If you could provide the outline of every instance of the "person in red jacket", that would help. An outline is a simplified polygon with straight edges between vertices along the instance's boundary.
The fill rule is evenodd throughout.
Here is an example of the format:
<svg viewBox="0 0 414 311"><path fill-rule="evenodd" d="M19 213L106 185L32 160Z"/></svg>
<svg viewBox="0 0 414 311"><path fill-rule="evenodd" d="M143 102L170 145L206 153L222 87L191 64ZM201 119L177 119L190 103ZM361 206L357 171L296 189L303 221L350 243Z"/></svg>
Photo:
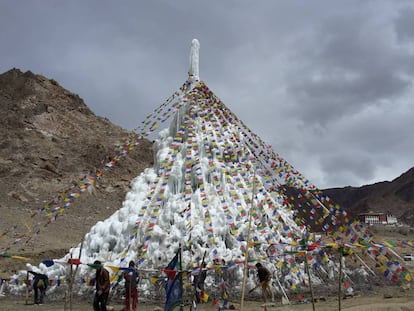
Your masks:
<svg viewBox="0 0 414 311"><path fill-rule="evenodd" d="M125 283L125 291L126 301L125 299L126 307L126 311L130 311L131 309L131 297L132 299L132 310L135 311L137 310L138 299L138 295L137 288L139 277L137 272L135 268L135 263L131 260L129 263L129 269L124 273Z"/></svg>
<svg viewBox="0 0 414 311"><path fill-rule="evenodd" d="M106 306L109 294L110 289L110 285L109 272L103 268L100 261L96 260L94 263L95 266L97 266L95 279L96 291L93 304L94 311L107 311Z"/></svg>

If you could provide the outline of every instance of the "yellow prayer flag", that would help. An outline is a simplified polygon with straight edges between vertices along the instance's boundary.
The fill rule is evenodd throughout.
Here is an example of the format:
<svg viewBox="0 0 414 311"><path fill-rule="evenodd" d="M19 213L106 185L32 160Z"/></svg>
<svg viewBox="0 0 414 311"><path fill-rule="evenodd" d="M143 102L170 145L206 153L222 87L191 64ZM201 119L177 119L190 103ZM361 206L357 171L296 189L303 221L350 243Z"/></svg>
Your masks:
<svg viewBox="0 0 414 311"><path fill-rule="evenodd" d="M150 279L150 283L153 284L157 283L158 279L157 277L151 277Z"/></svg>
<svg viewBox="0 0 414 311"><path fill-rule="evenodd" d="M200 297L203 302L208 302L209 296L206 292L202 291L200 294Z"/></svg>
<svg viewBox="0 0 414 311"><path fill-rule="evenodd" d="M105 266L111 269L115 274L118 273L118 272L120 268L116 266L108 265L109 266Z"/></svg>
<svg viewBox="0 0 414 311"><path fill-rule="evenodd" d="M30 260L31 259L26 257L14 255L10 257L14 259L26 260Z"/></svg>

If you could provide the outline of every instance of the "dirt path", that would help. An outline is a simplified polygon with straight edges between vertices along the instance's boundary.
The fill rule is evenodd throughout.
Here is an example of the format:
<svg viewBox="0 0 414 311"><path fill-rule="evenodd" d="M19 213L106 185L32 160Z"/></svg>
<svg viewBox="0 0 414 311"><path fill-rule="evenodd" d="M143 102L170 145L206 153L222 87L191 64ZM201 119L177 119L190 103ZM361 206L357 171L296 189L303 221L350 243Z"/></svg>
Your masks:
<svg viewBox="0 0 414 311"><path fill-rule="evenodd" d="M393 294L392 298L384 298L384 294L379 294L367 296L360 296L347 299L341 300L341 309L349 311L407 311L414 310L414 290ZM65 310L64 301L52 302L48 302L42 305L25 304L25 297L2 297L0 300L0 310L9 311L29 311L33 310L52 311ZM300 304L297 303L283 306L279 303L275 303L275 305L267 308L268 311L312 311L312 303ZM331 297L324 301L315 302L315 310L320 311L326 311L339 310L339 305L336 297ZM89 311L93 310L91 302L85 301L75 301L72 306L72 310L81 311ZM264 309L261 302L253 301L246 301L244 305L244 310L249 311L263 311ZM140 303L138 307L138 311L146 311L163 310L163 306L158 306L154 304L148 304ZM197 309L201 311L214 310L218 310L218 307L209 303L198 305ZM107 310L119 311L123 310L123 306L121 302L116 304L111 304ZM232 302L236 310L240 310L239 302ZM185 305L184 310L189 311L190 307ZM69 311L69 304L65 308Z"/></svg>

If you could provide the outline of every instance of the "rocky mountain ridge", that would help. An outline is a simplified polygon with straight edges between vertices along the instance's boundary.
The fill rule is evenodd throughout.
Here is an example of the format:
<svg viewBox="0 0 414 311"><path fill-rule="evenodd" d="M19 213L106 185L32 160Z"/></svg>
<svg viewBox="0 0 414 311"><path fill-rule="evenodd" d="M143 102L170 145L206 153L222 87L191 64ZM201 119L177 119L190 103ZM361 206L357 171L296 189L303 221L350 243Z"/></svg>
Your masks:
<svg viewBox="0 0 414 311"><path fill-rule="evenodd" d="M81 242L82 238L97 221L105 219L120 207L129 188L130 181L153 162L152 143L143 141L112 169L106 172L90 191L83 194L61 213L55 222L48 224L48 212L41 210L46 203L79 181L89 172L98 169L115 154L115 146L124 142L131 133L111 123L108 119L97 116L88 108L79 96L61 87L55 80L17 69L13 69L0 75L0 194L0 250L34 258L57 258L67 253L69 249ZM21 241L14 243L20 237Z"/></svg>
<svg viewBox="0 0 414 311"><path fill-rule="evenodd" d="M379 182L371 185L367 185L359 187L349 187L325 189L324 192L353 215L357 215L358 213L375 212L389 213L397 217L400 223L410 225L414 225L414 167L391 181Z"/></svg>

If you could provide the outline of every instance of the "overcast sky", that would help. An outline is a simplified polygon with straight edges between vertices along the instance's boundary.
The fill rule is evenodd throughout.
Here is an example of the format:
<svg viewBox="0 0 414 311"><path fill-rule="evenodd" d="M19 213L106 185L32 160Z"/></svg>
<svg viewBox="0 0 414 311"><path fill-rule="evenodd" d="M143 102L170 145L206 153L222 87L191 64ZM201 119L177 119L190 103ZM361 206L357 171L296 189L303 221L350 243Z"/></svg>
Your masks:
<svg viewBox="0 0 414 311"><path fill-rule="evenodd" d="M412 81L414 74L414 1L377 1L363 0L238 1L170 1L100 1L70 0L28 1L0 0L0 73L15 67L55 79L65 88L79 95L94 112L127 129L134 129L159 105L183 84L187 77L191 40L196 37L200 42L200 77L239 118L299 171L320 188L364 185L396 178L414 165L414 89Z"/></svg>

